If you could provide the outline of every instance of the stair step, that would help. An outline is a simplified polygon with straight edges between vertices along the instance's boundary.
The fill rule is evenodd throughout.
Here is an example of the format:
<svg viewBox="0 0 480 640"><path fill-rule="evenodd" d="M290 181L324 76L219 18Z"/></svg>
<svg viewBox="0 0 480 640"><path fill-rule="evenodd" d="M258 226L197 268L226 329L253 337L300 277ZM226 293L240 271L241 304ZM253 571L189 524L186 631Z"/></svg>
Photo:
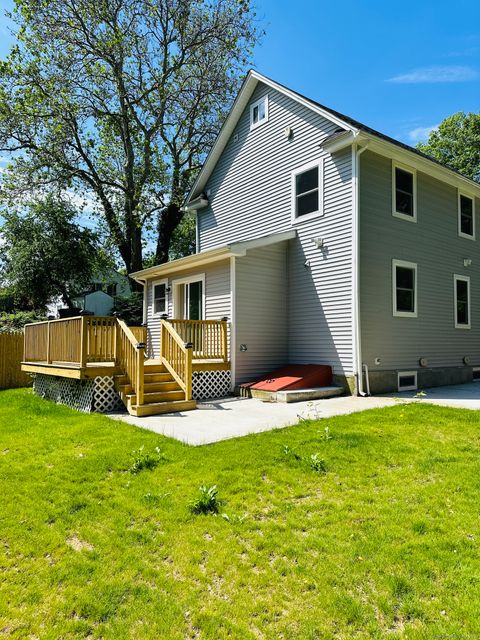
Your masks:
<svg viewBox="0 0 480 640"><path fill-rule="evenodd" d="M150 403L165 402L181 400L185 400L185 395L184 391L180 389L180 390L150 393L144 393L144 403L146 404ZM130 405L136 404L136 394L127 394L126 397Z"/></svg>
<svg viewBox="0 0 480 640"><path fill-rule="evenodd" d="M144 376L145 383L164 382L168 382L173 380L173 378L169 372L152 373L145 371Z"/></svg>
<svg viewBox="0 0 480 640"><path fill-rule="evenodd" d="M165 366L159 363L151 363L145 362L144 365L144 372L147 373L167 373L167 370Z"/></svg>
<svg viewBox="0 0 480 640"><path fill-rule="evenodd" d="M133 405L129 406L129 412L130 414L138 417L158 414L192 410L196 408L196 400L178 400L180 401L164 402L152 403L141 405Z"/></svg>
<svg viewBox="0 0 480 640"><path fill-rule="evenodd" d="M152 393L158 392L177 391L182 389L175 380L163 382L145 382L144 389L144 393Z"/></svg>

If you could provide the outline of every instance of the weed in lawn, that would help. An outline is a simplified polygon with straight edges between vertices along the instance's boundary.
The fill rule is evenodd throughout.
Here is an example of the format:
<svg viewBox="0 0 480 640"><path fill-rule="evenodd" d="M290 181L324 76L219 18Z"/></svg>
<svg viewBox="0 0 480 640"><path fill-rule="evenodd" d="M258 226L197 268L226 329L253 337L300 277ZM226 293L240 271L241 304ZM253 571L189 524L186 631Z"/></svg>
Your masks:
<svg viewBox="0 0 480 640"><path fill-rule="evenodd" d="M311 455L309 465L312 470L321 473L325 473L327 472L327 468L326 463L324 459L320 458L318 453Z"/></svg>
<svg viewBox="0 0 480 640"><path fill-rule="evenodd" d="M201 514L217 514L219 510L220 502L218 498L218 491L216 485L209 487L202 485L199 489L199 495L191 501L190 508L191 512L198 515Z"/></svg>
<svg viewBox="0 0 480 640"><path fill-rule="evenodd" d="M134 450L131 454L133 461L129 469L130 473L137 474L144 469L153 470L159 463L165 459L158 446L155 448L154 453L149 453L144 451L144 446L141 446L138 450Z"/></svg>

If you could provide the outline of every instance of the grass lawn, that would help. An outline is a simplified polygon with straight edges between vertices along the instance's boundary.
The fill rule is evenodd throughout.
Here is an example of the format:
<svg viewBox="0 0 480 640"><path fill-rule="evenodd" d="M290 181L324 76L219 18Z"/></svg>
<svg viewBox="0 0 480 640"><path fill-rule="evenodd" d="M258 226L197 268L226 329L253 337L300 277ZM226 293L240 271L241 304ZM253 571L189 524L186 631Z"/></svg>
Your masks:
<svg viewBox="0 0 480 640"><path fill-rule="evenodd" d="M0 637L29 639L202 639L453 638L480 638L480 413L422 405L405 405L319 421L195 449L100 415L83 415L35 397L30 390L0 391ZM219 515L193 515L188 508L202 483L217 486L222 503ZM163 458L155 469L132 473L133 452L143 445L146 454L159 447Z"/></svg>

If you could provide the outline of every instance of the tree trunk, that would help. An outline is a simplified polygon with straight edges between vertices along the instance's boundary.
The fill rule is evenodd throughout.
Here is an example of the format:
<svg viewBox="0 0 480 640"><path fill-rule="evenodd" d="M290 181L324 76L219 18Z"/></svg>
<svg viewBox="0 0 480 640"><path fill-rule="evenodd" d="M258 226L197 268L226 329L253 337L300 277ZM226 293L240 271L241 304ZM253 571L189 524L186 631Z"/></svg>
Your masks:
<svg viewBox="0 0 480 640"><path fill-rule="evenodd" d="M162 212L159 217L158 226L158 235L156 253L156 264L161 264L168 262L170 245L173 232L174 232L181 220L183 215L178 205L174 203L170 203Z"/></svg>

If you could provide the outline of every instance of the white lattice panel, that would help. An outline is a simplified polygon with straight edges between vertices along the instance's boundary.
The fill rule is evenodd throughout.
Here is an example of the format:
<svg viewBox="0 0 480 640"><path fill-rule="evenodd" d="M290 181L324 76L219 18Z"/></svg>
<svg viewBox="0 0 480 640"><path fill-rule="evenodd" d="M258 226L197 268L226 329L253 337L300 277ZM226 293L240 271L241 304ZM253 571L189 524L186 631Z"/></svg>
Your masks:
<svg viewBox="0 0 480 640"><path fill-rule="evenodd" d="M117 410L124 409L124 406L118 394L115 389L113 377L105 377L97 376L94 380L94 394L93 411L100 413L106 413Z"/></svg>
<svg viewBox="0 0 480 640"><path fill-rule="evenodd" d="M36 374L33 387L36 394L44 398L52 400L83 412L91 412L92 408L94 393L94 380L79 380L41 374Z"/></svg>
<svg viewBox="0 0 480 640"><path fill-rule="evenodd" d="M207 371L193 372L192 377L192 394L194 399L198 400L220 398L230 395L231 389L231 372L222 370L215 370L211 371Z"/></svg>

